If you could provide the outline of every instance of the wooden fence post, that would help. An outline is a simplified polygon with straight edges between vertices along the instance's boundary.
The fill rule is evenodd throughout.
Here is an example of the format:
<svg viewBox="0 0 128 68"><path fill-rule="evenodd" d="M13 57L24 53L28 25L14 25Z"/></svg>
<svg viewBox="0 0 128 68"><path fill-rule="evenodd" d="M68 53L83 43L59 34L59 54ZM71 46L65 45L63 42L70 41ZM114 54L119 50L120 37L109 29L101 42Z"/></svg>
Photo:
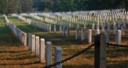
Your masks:
<svg viewBox="0 0 128 68"><path fill-rule="evenodd" d="M95 57L93 58L95 58L94 61L94 68L106 68L106 40L105 36L106 38L105 34L102 33L95 36L95 43L94 41L95 49L94 53Z"/></svg>

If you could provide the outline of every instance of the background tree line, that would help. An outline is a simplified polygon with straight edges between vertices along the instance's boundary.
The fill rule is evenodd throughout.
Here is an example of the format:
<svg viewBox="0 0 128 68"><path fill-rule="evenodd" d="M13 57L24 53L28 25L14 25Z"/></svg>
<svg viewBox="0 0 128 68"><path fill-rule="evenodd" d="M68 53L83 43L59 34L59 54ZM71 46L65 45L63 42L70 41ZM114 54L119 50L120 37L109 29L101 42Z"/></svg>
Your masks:
<svg viewBox="0 0 128 68"><path fill-rule="evenodd" d="M13 13L28 12L32 11L32 0L0 0L0 14L4 14Z"/></svg>
<svg viewBox="0 0 128 68"><path fill-rule="evenodd" d="M15 13L26 12L41 11L50 11L54 12L65 11L71 11L86 10L96 10L109 9L124 8L127 4L126 5L127 0L0 0L0 12L1 14L6 13Z"/></svg>

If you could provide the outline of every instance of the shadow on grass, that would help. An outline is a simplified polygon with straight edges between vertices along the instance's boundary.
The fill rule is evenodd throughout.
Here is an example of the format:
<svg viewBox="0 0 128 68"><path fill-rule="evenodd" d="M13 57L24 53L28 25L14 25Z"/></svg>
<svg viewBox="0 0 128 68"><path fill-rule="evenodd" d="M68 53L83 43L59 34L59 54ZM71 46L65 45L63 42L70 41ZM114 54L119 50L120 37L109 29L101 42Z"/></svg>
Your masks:
<svg viewBox="0 0 128 68"><path fill-rule="evenodd" d="M111 62L111 64L107 64L106 68L128 68L128 61L121 61L117 62L113 61L109 61ZM108 63L109 63L109 62L108 61Z"/></svg>
<svg viewBox="0 0 128 68"><path fill-rule="evenodd" d="M86 64L83 64L79 65L63 65L63 68L94 68L93 65Z"/></svg>
<svg viewBox="0 0 128 68"><path fill-rule="evenodd" d="M8 26L7 27L4 19L3 17L0 22L0 44L4 44L15 43L19 43L18 39L16 38L14 34L13 34Z"/></svg>

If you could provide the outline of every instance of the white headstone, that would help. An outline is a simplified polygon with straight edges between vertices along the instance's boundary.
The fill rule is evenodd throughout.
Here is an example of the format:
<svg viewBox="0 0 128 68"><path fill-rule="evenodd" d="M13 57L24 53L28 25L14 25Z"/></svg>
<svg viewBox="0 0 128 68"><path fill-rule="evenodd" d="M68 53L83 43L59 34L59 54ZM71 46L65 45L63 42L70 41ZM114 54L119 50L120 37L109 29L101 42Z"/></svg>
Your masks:
<svg viewBox="0 0 128 68"><path fill-rule="evenodd" d="M47 43L46 41L46 66L53 64L52 63L52 44L49 40Z"/></svg>
<svg viewBox="0 0 128 68"><path fill-rule="evenodd" d="M45 39L41 38L41 42L40 51L40 62L43 63L45 62L45 53L46 55L45 50Z"/></svg>
<svg viewBox="0 0 128 68"><path fill-rule="evenodd" d="M121 30L117 30L116 32L116 36L115 41L116 39L116 44L119 45L121 44Z"/></svg>
<svg viewBox="0 0 128 68"><path fill-rule="evenodd" d="M95 23L92 23L92 30L95 30Z"/></svg>
<svg viewBox="0 0 128 68"><path fill-rule="evenodd" d="M81 31L81 41L84 41L85 37L84 38L84 33L85 31L84 30L86 29L82 28Z"/></svg>
<svg viewBox="0 0 128 68"><path fill-rule="evenodd" d="M76 41L78 38L78 34L79 30L80 29L76 28L75 37Z"/></svg>
<svg viewBox="0 0 128 68"><path fill-rule="evenodd" d="M35 53L35 35L32 35L32 52Z"/></svg>
<svg viewBox="0 0 128 68"><path fill-rule="evenodd" d="M62 32L62 26L59 26L59 31Z"/></svg>
<svg viewBox="0 0 128 68"><path fill-rule="evenodd" d="M96 29L96 35L99 34L100 34L100 30L98 29Z"/></svg>
<svg viewBox="0 0 128 68"><path fill-rule="evenodd" d="M88 43L92 43L92 30L90 28L88 31Z"/></svg>
<svg viewBox="0 0 128 68"><path fill-rule="evenodd" d="M38 36L36 36L36 56L39 57L40 47L40 42L38 41L40 41Z"/></svg>
<svg viewBox="0 0 128 68"><path fill-rule="evenodd" d="M54 24L54 32L56 32L56 24Z"/></svg>

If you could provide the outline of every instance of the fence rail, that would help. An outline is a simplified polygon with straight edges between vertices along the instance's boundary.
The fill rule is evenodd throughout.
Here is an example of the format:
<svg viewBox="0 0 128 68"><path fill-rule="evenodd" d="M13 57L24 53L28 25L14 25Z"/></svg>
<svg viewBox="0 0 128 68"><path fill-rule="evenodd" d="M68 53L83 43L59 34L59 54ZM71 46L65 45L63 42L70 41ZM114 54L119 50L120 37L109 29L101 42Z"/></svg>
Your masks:
<svg viewBox="0 0 128 68"><path fill-rule="evenodd" d="M115 46L120 47L124 47L128 48L128 45L121 45L109 43L105 43L109 46Z"/></svg>

